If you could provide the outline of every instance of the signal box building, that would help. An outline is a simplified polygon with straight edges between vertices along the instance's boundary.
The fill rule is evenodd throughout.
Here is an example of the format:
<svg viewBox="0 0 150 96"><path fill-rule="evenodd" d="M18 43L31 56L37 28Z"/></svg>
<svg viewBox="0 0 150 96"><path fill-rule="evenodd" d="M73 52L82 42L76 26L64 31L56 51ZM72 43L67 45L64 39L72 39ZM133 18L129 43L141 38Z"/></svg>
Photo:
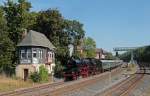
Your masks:
<svg viewBox="0 0 150 96"><path fill-rule="evenodd" d="M44 34L34 31L30 30L28 33L17 46L18 46L19 62L19 63L16 68L16 76L21 78L25 80L29 77L30 74L34 72L38 72L39 71L39 67L42 65L44 65L46 69L47 69L49 73L53 72L53 70L55 66L55 56L54 51L55 47L53 45L47 38Z"/></svg>

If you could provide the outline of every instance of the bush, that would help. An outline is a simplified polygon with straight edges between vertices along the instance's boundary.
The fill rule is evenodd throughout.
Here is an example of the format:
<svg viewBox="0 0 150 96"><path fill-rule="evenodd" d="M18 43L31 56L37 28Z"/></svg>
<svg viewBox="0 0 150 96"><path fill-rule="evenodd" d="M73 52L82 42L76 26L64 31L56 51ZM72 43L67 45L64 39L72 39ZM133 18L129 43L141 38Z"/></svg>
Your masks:
<svg viewBox="0 0 150 96"><path fill-rule="evenodd" d="M47 77L49 77L48 72L48 70L42 65L41 67L40 65L39 72L35 72L30 75L30 79L34 82L47 82L49 78Z"/></svg>
<svg viewBox="0 0 150 96"><path fill-rule="evenodd" d="M49 78L48 71L43 65L41 67L40 65L39 71L40 81L43 82L47 82Z"/></svg>
<svg viewBox="0 0 150 96"><path fill-rule="evenodd" d="M38 72L35 72L31 74L30 79L34 82L40 82L40 76Z"/></svg>

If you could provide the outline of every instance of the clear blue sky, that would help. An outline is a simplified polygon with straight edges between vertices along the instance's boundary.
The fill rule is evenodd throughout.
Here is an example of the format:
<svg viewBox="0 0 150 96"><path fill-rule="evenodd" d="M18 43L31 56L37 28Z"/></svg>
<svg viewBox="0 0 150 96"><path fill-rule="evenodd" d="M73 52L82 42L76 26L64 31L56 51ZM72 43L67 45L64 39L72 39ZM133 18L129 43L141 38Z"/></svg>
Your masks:
<svg viewBox="0 0 150 96"><path fill-rule="evenodd" d="M44 10L50 8L58 8L65 18L78 20L82 23L84 24L84 28L86 32L86 35L91 37L95 39L98 48L104 48L105 50L112 51L113 46L114 47L133 47L146 45L150 45L150 0L29 0L32 4L32 11L37 11Z"/></svg>

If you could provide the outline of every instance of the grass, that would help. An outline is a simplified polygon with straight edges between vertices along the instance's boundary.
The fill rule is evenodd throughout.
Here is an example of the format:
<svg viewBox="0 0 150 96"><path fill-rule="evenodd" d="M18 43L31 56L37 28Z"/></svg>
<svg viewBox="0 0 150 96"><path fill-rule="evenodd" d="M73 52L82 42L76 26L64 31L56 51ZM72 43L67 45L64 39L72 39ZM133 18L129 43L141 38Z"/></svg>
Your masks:
<svg viewBox="0 0 150 96"><path fill-rule="evenodd" d="M0 92L12 91L17 89L22 88L31 87L36 85L40 85L42 83L34 83L31 81L30 80L25 82L23 80L17 79L13 78L15 79L11 78L9 78L5 76L1 76L0 74Z"/></svg>

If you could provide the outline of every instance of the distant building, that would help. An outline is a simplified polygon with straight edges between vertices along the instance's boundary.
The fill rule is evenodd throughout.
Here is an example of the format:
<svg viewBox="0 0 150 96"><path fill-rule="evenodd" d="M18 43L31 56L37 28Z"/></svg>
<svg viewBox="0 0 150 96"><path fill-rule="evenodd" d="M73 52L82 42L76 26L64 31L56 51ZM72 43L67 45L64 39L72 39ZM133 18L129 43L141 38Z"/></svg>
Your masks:
<svg viewBox="0 0 150 96"><path fill-rule="evenodd" d="M17 45L18 47L19 59L19 63L17 67L16 68L16 76L21 78L25 80L29 77L30 73L37 71L39 71L39 67L42 65L44 65L47 69L50 74L53 70L55 66L55 56L54 49L55 47L53 45L47 38L44 34L34 31L30 30L24 37L22 41Z"/></svg>
<svg viewBox="0 0 150 96"><path fill-rule="evenodd" d="M96 51L96 57L94 58L99 59L105 59L106 57L107 52L105 51L101 48L97 48Z"/></svg>

